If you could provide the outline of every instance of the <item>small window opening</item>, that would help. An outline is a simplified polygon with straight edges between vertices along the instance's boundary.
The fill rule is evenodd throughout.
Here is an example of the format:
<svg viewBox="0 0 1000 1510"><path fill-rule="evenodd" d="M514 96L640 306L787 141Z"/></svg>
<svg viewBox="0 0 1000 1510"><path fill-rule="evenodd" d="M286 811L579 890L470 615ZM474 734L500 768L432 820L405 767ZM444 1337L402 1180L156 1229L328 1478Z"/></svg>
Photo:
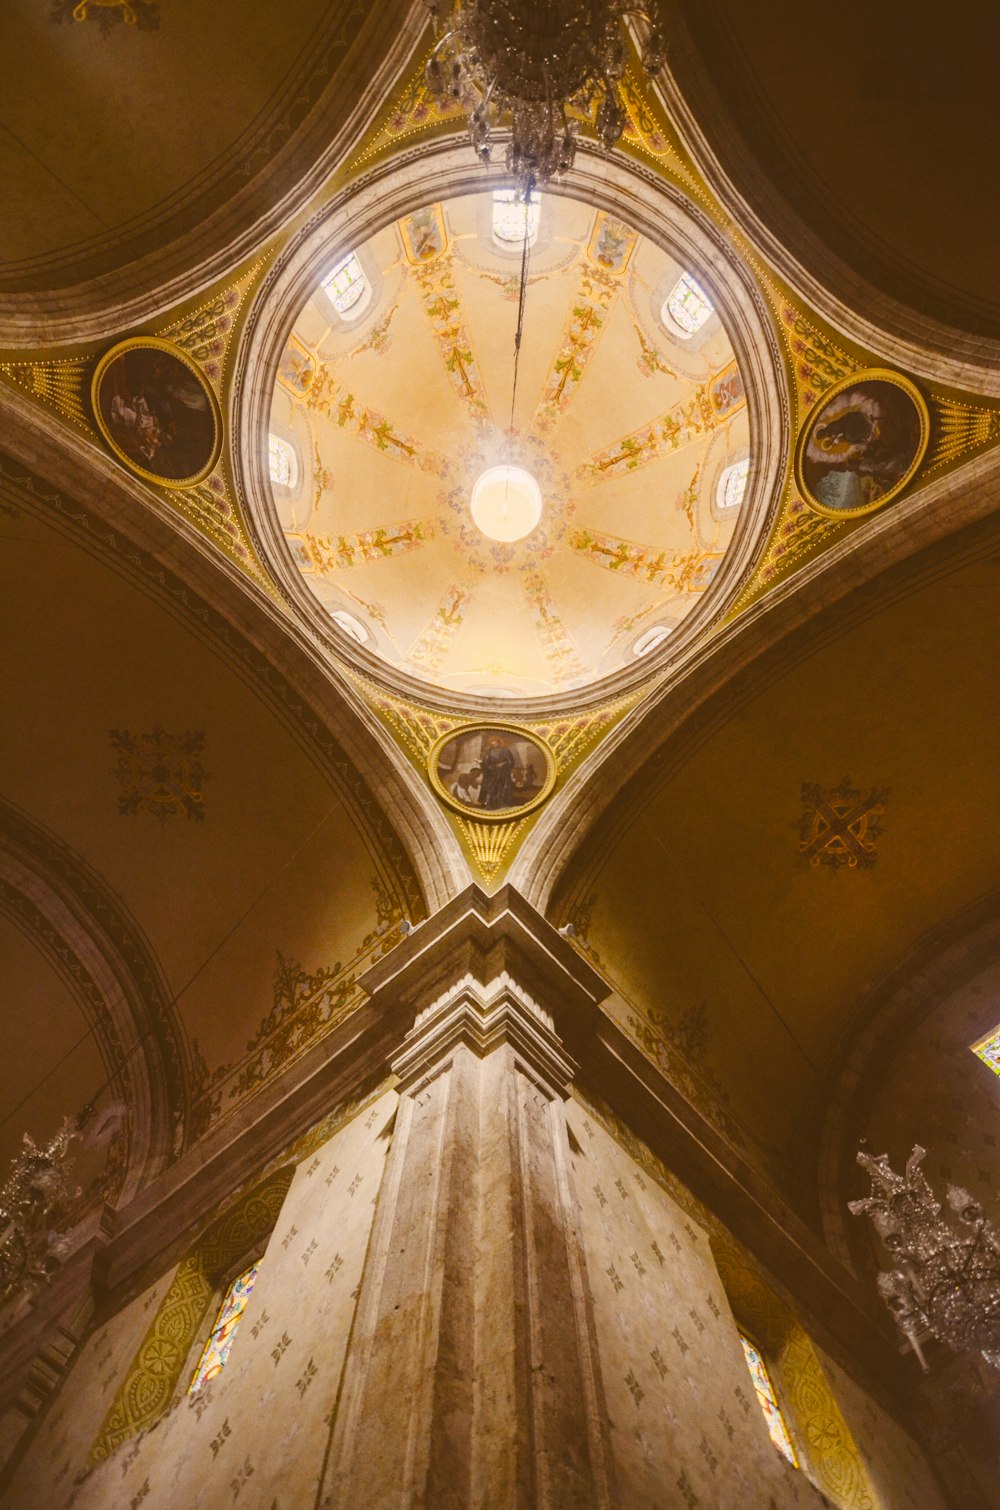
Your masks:
<svg viewBox="0 0 1000 1510"><path fill-rule="evenodd" d="M741 506L746 490L749 472L749 458L744 458L725 468L720 477L716 494L716 507L721 510L736 510Z"/></svg>
<svg viewBox="0 0 1000 1510"><path fill-rule="evenodd" d="M740 1340L761 1411L764 1417L772 1442L794 1468L799 1466L768 1370L759 1349L740 1331Z"/></svg>
<svg viewBox="0 0 1000 1510"><path fill-rule="evenodd" d="M192 1395L222 1370L227 1363L235 1336L259 1271L259 1261L248 1266L232 1283L225 1296L187 1392Z"/></svg>
<svg viewBox="0 0 1000 1510"><path fill-rule="evenodd" d="M671 632L670 625L656 625L648 629L638 636L632 647L633 654L638 657L644 657L665 640Z"/></svg>
<svg viewBox="0 0 1000 1510"><path fill-rule="evenodd" d="M371 297L371 287L356 254L352 252L340 261L323 282L323 286L340 316L358 315Z"/></svg>
<svg viewBox="0 0 1000 1510"><path fill-rule="evenodd" d="M537 238L540 215L540 204L536 195L527 205L517 197L514 190L497 190L493 195L492 225L494 238L502 244L520 243L524 242L526 229L528 244L532 246Z"/></svg>
<svg viewBox="0 0 1000 1510"><path fill-rule="evenodd" d="M673 325L684 339L689 339L701 329L714 312L714 307L707 295L690 273L684 273L675 285L662 306L661 319L665 325Z"/></svg>
<svg viewBox="0 0 1000 1510"><path fill-rule="evenodd" d="M272 484L291 490L296 487L298 480L298 462L295 450L288 442L272 433L268 441L269 473Z"/></svg>

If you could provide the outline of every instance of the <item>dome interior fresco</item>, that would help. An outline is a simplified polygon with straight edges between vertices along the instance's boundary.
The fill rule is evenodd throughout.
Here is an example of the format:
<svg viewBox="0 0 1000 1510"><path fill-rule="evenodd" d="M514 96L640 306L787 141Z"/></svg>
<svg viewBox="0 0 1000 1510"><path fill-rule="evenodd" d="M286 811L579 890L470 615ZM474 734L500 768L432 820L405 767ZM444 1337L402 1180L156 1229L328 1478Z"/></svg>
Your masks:
<svg viewBox="0 0 1000 1510"><path fill-rule="evenodd" d="M688 268L620 221L574 198L545 194L532 210L524 327L512 426L511 401L523 229L502 240L503 216L524 211L478 192L410 213L352 250L366 288L342 317L322 283L298 315L279 362L270 417L272 494L281 530L303 583L335 625L394 667L445 690L528 697L589 686L661 643L705 597L733 536L749 461L748 403L732 347L709 292L696 282L688 303L703 323L690 335L662 309ZM529 472L542 494L540 523L518 540L491 539L474 523L470 501L479 475L503 463Z"/></svg>

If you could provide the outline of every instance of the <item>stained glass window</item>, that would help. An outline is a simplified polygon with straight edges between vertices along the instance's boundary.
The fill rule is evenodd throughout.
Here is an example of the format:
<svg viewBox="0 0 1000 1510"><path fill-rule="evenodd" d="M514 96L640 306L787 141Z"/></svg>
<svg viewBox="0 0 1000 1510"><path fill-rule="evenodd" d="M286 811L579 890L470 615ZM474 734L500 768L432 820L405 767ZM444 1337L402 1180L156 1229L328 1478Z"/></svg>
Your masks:
<svg viewBox="0 0 1000 1510"><path fill-rule="evenodd" d="M705 292L690 273L684 273L675 285L662 306L661 317L665 324L672 323L686 339L693 335L701 328L714 312L714 307Z"/></svg>
<svg viewBox="0 0 1000 1510"><path fill-rule="evenodd" d="M226 1365L236 1332L254 1285L260 1264L254 1262L232 1282L225 1297L190 1384L188 1393L194 1393L205 1383L217 1375Z"/></svg>
<svg viewBox="0 0 1000 1510"><path fill-rule="evenodd" d="M360 312L357 307L363 299L367 302L366 296L370 297L370 286L356 254L352 252L340 261L323 282L323 286L340 315L346 315L351 311Z"/></svg>
<svg viewBox="0 0 1000 1510"><path fill-rule="evenodd" d="M772 1441L792 1466L798 1467L797 1459L778 1403L767 1367L757 1347L741 1332L740 1338L748 1368L750 1372L760 1407Z"/></svg>
<svg viewBox="0 0 1000 1510"><path fill-rule="evenodd" d="M973 1052L996 1074L1000 1075L1000 1027L987 1038L973 1047Z"/></svg>
<svg viewBox="0 0 1000 1510"><path fill-rule="evenodd" d="M749 458L743 458L725 469L721 474L716 494L716 506L721 510L738 509L742 503L746 489L749 471Z"/></svg>
<svg viewBox="0 0 1000 1510"><path fill-rule="evenodd" d="M297 458L294 449L288 442L273 434L269 434L269 443L268 447L270 479L273 484L290 489L295 488L298 478Z"/></svg>
<svg viewBox="0 0 1000 1510"><path fill-rule="evenodd" d="M526 220L524 202L518 199L513 190L498 190L493 193L493 216L492 221L494 238L503 243L520 243L524 240ZM540 209L538 198L534 197L527 206L527 238L530 246L537 238Z"/></svg>

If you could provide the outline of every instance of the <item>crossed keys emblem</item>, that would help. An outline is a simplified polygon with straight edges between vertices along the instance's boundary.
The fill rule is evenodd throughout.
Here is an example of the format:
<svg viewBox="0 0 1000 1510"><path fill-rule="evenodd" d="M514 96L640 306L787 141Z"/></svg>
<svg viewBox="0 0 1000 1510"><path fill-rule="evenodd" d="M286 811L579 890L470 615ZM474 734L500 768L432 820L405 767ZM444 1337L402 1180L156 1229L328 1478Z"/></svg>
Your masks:
<svg viewBox="0 0 1000 1510"><path fill-rule="evenodd" d="M889 795L889 788L873 788L865 796L851 785L850 778L845 777L838 787L825 791L816 783L803 783L800 791L805 810L794 825L800 834L799 855L813 866L826 865L834 869L846 866L851 869L872 867L876 862L876 841L882 832L881 821Z"/></svg>

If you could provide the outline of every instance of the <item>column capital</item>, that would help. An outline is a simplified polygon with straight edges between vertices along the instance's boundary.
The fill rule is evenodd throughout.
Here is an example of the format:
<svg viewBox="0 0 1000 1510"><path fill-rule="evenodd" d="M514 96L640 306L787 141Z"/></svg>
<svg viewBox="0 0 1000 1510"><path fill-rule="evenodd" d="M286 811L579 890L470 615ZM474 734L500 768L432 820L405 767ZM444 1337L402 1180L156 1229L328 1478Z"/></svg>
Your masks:
<svg viewBox="0 0 1000 1510"><path fill-rule="evenodd" d="M415 1091L460 1044L481 1058L501 1047L508 1047L522 1067L550 1094L566 1094L577 1066L563 1050L551 1016L504 970L495 979L483 985L469 972L420 1012L391 1067L400 1080L400 1092Z"/></svg>
<svg viewBox="0 0 1000 1510"><path fill-rule="evenodd" d="M358 985L368 993L376 1010L410 1009L419 1016L458 980L470 979L484 990L503 977L517 982L519 990L530 997L537 1010L548 1014L559 1031L563 1016L570 1013L576 1025L593 1031L599 1016L598 1008L613 990L601 976L517 890L507 885L491 895L472 884L432 917L412 929L404 940L359 977Z"/></svg>

